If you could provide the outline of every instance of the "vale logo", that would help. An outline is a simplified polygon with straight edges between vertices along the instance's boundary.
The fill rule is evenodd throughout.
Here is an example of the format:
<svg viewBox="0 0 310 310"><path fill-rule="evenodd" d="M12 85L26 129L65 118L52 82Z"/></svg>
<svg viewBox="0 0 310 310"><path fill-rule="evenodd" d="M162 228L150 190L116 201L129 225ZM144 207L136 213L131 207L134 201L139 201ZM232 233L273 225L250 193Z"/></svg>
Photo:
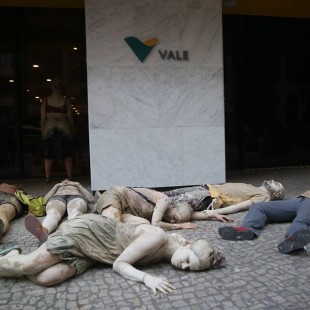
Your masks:
<svg viewBox="0 0 310 310"><path fill-rule="evenodd" d="M138 39L134 37L126 37L125 40L134 53L142 63L147 57L153 48L158 42L159 40L156 38L152 38L144 42L142 42Z"/></svg>

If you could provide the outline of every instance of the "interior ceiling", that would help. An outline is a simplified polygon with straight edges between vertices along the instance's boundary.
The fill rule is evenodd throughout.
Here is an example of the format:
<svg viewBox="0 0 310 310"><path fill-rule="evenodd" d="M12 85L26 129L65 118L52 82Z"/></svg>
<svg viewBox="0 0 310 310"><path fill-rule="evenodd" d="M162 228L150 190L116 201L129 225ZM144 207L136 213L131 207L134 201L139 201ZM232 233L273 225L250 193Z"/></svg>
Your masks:
<svg viewBox="0 0 310 310"><path fill-rule="evenodd" d="M291 17L304 18L310 18L310 0L223 0L223 14L257 15L262 16ZM0 0L0 6L7 7L35 7L40 8L44 7L59 8L84 8L84 0L8 0Z"/></svg>

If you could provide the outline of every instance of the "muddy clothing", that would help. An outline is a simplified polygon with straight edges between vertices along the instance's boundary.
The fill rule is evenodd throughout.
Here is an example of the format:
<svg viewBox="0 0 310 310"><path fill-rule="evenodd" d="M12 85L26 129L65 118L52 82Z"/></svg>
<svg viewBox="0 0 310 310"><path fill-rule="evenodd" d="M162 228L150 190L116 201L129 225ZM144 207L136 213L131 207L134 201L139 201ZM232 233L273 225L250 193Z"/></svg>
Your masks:
<svg viewBox="0 0 310 310"><path fill-rule="evenodd" d="M265 202L272 200L271 199L269 194L259 187L256 187L250 184L240 183L224 183L226 184L218 185L208 184L209 190L212 198L218 198L222 203L222 207L233 205L251 199L252 203Z"/></svg>
<svg viewBox="0 0 310 310"><path fill-rule="evenodd" d="M84 196L76 194L72 195L59 195L55 194L57 195L53 195L48 199L47 203L53 200L57 200L62 202L66 204L66 205L72 200L78 198L83 200L88 206L88 203Z"/></svg>
<svg viewBox="0 0 310 310"><path fill-rule="evenodd" d="M207 210L210 206L212 202L212 198L209 191L207 187L203 186L194 186L192 187L186 187L164 192L167 196L172 198L174 202L175 201L184 201L188 203L192 208L195 211L200 211Z"/></svg>
<svg viewBox="0 0 310 310"><path fill-rule="evenodd" d="M215 209L232 205L239 203L243 201L250 200L254 203L261 202L270 201L270 195L258 187L255 187L249 184L239 183L227 183L219 185L209 184L199 186L181 188L163 193L170 197L175 197L176 200L184 200L188 202L192 207L194 211L201 211L210 208L211 200L216 198L212 204L212 208L216 208Z"/></svg>
<svg viewBox="0 0 310 310"><path fill-rule="evenodd" d="M2 204L10 204L14 206L16 211L16 216L21 214L22 212L22 206L15 196L15 192L18 190L17 186L4 183L0 184L0 208Z"/></svg>
<svg viewBox="0 0 310 310"><path fill-rule="evenodd" d="M109 218L96 214L84 214L67 221L60 225L57 231L50 235L46 243L47 250L52 254L58 255L60 259L77 269L77 274L81 274L91 266L97 262L105 263L111 266L118 257L135 239L135 232L137 225L127 224L121 223Z"/></svg>
<svg viewBox="0 0 310 310"><path fill-rule="evenodd" d="M44 158L49 159L61 159L72 156L73 149L72 145L73 137L73 130L71 125L67 116L67 111L68 107L66 103L63 107L51 107L48 103L47 97L43 102L46 107L46 116L43 125L42 131L43 153Z"/></svg>
<svg viewBox="0 0 310 310"><path fill-rule="evenodd" d="M155 204L145 198L132 189L124 187L112 187L104 192L100 197L96 205L96 210L100 215L102 212L102 210L110 206L112 206L120 210L122 214L129 214L143 218L151 221L153 212L155 207Z"/></svg>

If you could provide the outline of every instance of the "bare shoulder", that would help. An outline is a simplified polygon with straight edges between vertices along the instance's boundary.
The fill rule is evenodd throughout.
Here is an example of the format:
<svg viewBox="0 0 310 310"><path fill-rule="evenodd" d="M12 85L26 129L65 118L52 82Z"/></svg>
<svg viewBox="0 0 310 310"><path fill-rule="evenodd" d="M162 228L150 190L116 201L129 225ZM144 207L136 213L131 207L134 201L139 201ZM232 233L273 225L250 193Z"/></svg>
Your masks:
<svg viewBox="0 0 310 310"><path fill-rule="evenodd" d="M167 236L166 232L162 229L160 227L148 224L141 224L139 225L138 225L135 231L135 235L138 237L144 234L152 235L154 238L157 237L162 238L160 239L166 240Z"/></svg>
<svg viewBox="0 0 310 310"><path fill-rule="evenodd" d="M152 189L146 188L135 188L135 190L141 193L146 196L152 201L156 201L163 197L165 197L167 196L163 193Z"/></svg>

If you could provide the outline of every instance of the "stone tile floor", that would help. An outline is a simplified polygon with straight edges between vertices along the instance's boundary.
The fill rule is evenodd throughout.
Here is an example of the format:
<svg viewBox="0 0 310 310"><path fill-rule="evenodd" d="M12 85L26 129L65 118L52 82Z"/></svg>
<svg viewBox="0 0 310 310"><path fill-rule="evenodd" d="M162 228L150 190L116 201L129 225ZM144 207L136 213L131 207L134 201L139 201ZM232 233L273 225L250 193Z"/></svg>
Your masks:
<svg viewBox="0 0 310 310"><path fill-rule="evenodd" d="M143 285L125 279L114 273L110 267L99 265L89 270L85 273L62 284L51 288L44 288L32 283L25 278L13 279L0 279L0 310L6 310L21 309L25 310L44 309L117 309L125 310L134 309L227 309L231 310L244 309L258 310L263 309L310 309L310 253L295 255L282 255L277 250L277 245L283 238L289 224L278 224L268 225L257 240L252 241L232 242L221 239L217 233L217 228L225 224L215 221L198 222L199 226L196 230L181 231L188 238L206 237L225 253L227 264L225 268L201 272L187 272L174 269L170 264L165 263L142 268L147 272L157 275L164 275L177 289L173 294L167 295L159 293L155 295ZM227 182L244 182L259 186L264 179L274 179L283 183L286 189L286 198L291 198L305 190L310 188L310 168L298 169L287 169L234 171L227 173ZM23 217L13 220L9 231L0 241L0 248L10 245L17 244L23 248L23 253L27 254L38 247L38 241L24 228ZM45 184L41 179L25 180L2 180L11 183L22 183L27 191L32 194L44 195L60 178L49 184ZM240 224L246 212L230 215L235 220L235 224ZM90 182L88 178L77 178L77 180L90 189Z"/></svg>

